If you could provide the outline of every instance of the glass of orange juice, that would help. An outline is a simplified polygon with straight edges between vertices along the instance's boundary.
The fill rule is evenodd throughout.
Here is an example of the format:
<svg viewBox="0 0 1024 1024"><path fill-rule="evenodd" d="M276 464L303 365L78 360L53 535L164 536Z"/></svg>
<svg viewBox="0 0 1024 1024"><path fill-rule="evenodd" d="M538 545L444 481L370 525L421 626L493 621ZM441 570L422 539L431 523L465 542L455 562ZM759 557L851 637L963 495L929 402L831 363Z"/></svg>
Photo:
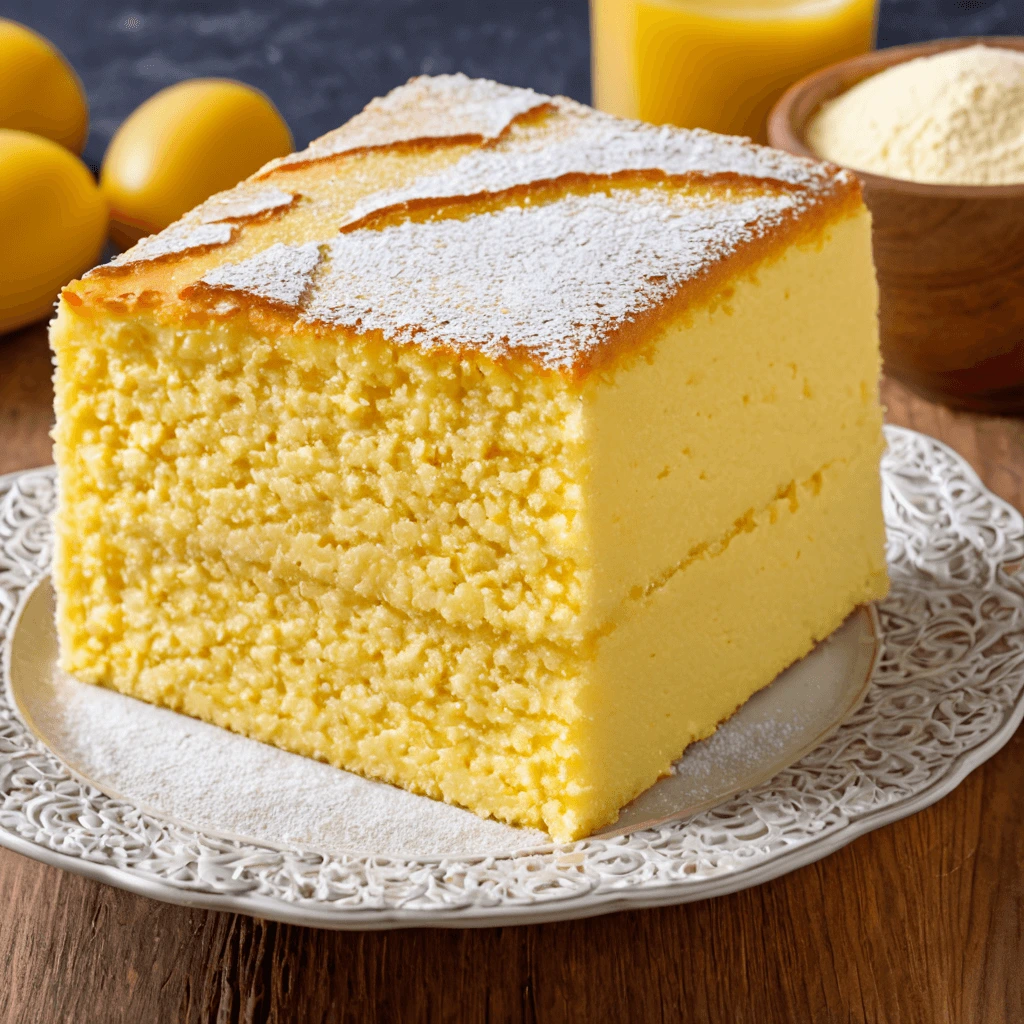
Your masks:
<svg viewBox="0 0 1024 1024"><path fill-rule="evenodd" d="M822 66L868 51L874 46L877 0L591 0L593 99L598 108L620 116L742 135L764 142L766 118L773 104L791 83Z"/></svg>

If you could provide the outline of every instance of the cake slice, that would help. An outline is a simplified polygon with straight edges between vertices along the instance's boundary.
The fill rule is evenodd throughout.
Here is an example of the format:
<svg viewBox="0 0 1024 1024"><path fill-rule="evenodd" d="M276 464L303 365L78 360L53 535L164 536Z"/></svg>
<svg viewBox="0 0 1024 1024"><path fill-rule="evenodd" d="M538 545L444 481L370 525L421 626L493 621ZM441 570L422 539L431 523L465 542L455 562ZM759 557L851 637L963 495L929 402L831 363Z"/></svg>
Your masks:
<svg viewBox="0 0 1024 1024"><path fill-rule="evenodd" d="M279 161L64 290L51 334L57 362L56 456L60 479L55 576L63 667L76 676L356 772L570 841L604 825L755 692L887 587L878 469L882 446L875 288L868 217L853 175L735 139L617 120L565 99L456 76L413 79L304 151Z"/></svg>

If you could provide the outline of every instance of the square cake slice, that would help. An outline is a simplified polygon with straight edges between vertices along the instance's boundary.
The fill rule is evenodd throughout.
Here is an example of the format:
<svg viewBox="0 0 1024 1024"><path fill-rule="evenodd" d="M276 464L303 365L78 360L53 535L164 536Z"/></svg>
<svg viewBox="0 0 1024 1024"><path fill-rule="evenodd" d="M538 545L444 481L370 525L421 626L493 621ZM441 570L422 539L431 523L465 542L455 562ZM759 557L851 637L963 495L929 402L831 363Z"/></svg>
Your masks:
<svg viewBox="0 0 1024 1024"><path fill-rule="evenodd" d="M672 762L887 585L878 468L882 445L876 305L869 218L853 175L735 139L617 120L565 99L454 76L413 79L304 151L276 162L65 289L51 333L57 361L56 457L61 481L55 574L63 668L77 676L308 756L569 841L615 820L619 808L669 771Z"/></svg>

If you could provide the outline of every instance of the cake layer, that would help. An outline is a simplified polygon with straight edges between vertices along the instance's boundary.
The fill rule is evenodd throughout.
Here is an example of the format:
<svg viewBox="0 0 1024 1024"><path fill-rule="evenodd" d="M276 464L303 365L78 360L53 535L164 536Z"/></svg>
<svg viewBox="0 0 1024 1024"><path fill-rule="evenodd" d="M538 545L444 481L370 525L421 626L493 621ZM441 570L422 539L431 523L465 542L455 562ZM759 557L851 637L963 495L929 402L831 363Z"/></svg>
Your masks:
<svg viewBox="0 0 1024 1024"><path fill-rule="evenodd" d="M800 482L793 482L773 502L740 518L723 538L692 553L690 559L658 588L626 609L616 628L600 640L589 686L581 693L581 711L592 726L584 742L597 799L580 801L577 835L614 820L617 809L655 782L691 742L708 736L755 692L836 629L856 606L885 596L888 589L877 465L880 450L877 445L848 460L837 460Z"/></svg>
<svg viewBox="0 0 1024 1024"><path fill-rule="evenodd" d="M383 602L401 612L434 611L442 621L552 641L582 635L580 615L590 591L581 479L585 464L579 395L558 379L482 361L458 361L367 339L257 333L245 319L192 330L172 329L141 317L98 320L69 311L53 328L60 416L55 439L63 461L60 557L76 584L65 588L64 608L79 607L82 624L69 644L100 652L117 637L85 622L85 607L100 587L114 590L157 564L216 565L223 576L258 574L271 592L291 587L329 593L340 617L361 600Z"/></svg>
<svg viewBox="0 0 1024 1024"><path fill-rule="evenodd" d="M78 676L309 756L516 823L546 828L557 840L576 838L614 819L619 807L655 781L692 740L703 738L748 697L835 628L856 605L884 594L883 539L874 459L869 455L830 466L748 516L649 594L624 606L617 621L579 644L529 644L483 631L449 626L428 612L403 613L365 600L340 617L332 593L299 587L271 587L266 577L201 562L138 565L122 589L93 597L87 629L110 630L97 649L82 643L62 647L65 667Z"/></svg>
<svg viewBox="0 0 1024 1024"><path fill-rule="evenodd" d="M876 338L877 290L871 257L870 216L864 211L830 221L818 235L767 258L735 278L713 302L693 307L668 324L642 355L591 380L585 391L584 424L591 469L584 503L591 509L594 625L606 619L632 590L646 588L697 546L717 540L737 518L767 502L794 479L806 479L831 460L877 451L882 426L876 388L880 367Z"/></svg>
<svg viewBox="0 0 1024 1024"><path fill-rule="evenodd" d="M79 512L91 499L108 522L76 526L78 534L116 537L122 561L147 545L185 563L214 553L228 568L250 563L264 565L281 585L331 586L344 608L352 596L385 601L400 611L436 609L445 621L555 640L581 636L607 622L631 592L649 587L698 545L713 542L745 511L762 506L789 480L806 478L829 460L876 447L880 432L869 223L864 213L832 221L820 236L793 245L741 274L718 301L683 312L633 357L577 383L535 373L525 366L390 346L371 337L292 330L278 336L244 314L188 330L163 325L151 315L100 319L71 307L53 331L63 379L74 379L75 396L62 411L59 441L84 464L65 484Z"/></svg>

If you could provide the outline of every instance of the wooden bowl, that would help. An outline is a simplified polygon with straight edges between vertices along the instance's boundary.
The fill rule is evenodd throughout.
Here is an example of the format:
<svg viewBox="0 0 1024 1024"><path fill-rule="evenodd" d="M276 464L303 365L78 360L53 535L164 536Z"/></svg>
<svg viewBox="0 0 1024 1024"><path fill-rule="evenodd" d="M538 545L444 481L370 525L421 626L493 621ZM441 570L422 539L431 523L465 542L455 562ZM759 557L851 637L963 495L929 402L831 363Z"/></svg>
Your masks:
<svg viewBox="0 0 1024 1024"><path fill-rule="evenodd" d="M925 397L958 408L1001 414L1024 413L1024 186L969 186L921 184L856 170L873 217L873 246L880 290L880 334L885 371ZM890 48L844 61L813 74L792 86L772 109L767 127L771 145L801 156L816 157L804 142L806 125L822 104L869 76L907 60L978 43L1024 51L1024 37L972 37Z"/></svg>

